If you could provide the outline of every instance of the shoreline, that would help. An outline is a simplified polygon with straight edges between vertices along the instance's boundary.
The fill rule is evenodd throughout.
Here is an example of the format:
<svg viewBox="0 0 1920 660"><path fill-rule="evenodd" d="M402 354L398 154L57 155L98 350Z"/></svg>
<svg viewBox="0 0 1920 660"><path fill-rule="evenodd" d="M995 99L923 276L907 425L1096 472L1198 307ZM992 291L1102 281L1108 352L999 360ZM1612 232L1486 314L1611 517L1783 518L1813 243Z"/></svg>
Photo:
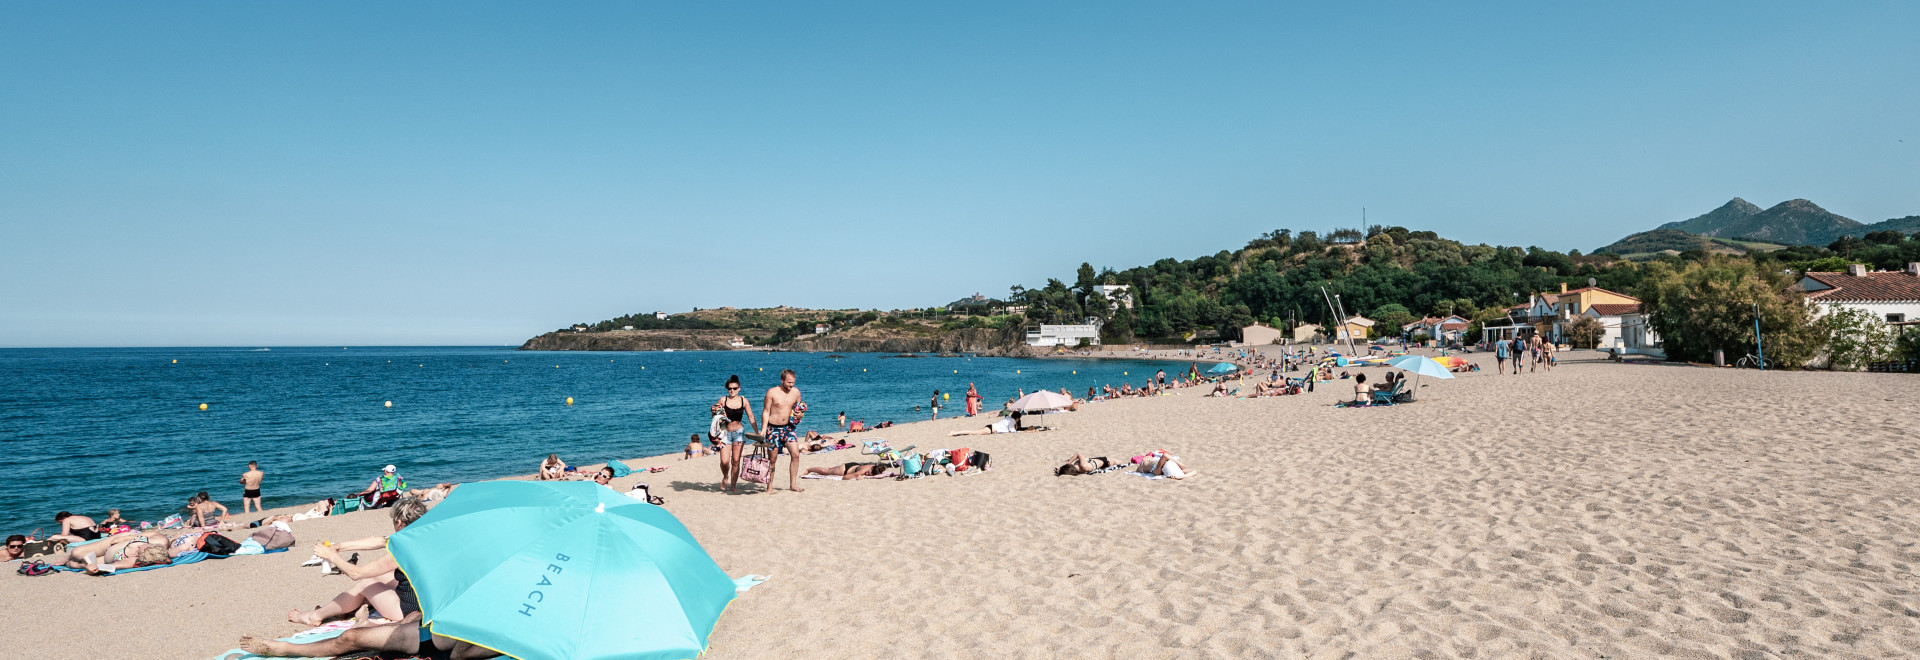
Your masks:
<svg viewBox="0 0 1920 660"><path fill-rule="evenodd" d="M1553 370L1499 376L1486 354L1468 354L1484 371L1424 383L1417 403L1375 408L1335 408L1344 388L1260 399L1206 398L1198 388L1112 405L1085 404L1051 431L949 438L947 432L985 425L982 418L918 420L851 437L928 450L964 446L993 455L991 472L910 480L799 481L804 493L789 493L783 464L773 492L721 493L716 456L682 460L678 452L623 460L637 471L612 483L618 492L645 481L727 573L774 576L730 604L710 638L711 658L1020 656L1404 657L1424 648L1446 657L1733 655L1744 649L1815 656L1904 655L1920 649L1920 620L1869 603L1901 603L1914 572L1902 548L1920 541L1920 484L1884 476L1920 470L1901 419L1920 406L1920 392L1887 374L1697 369L1653 371L1607 362L1601 353L1571 352ZM377 511L295 522L296 546L290 551L112 577L2 575L14 620L0 643L27 657L79 657L73 647L40 632L83 619L94 635L142 640L143 653L157 657L211 658L246 634L285 636L303 628L282 615L333 598L348 582L297 566L313 543L377 535L391 528ZM1171 451L1198 474L1181 482L1117 474L1054 477L1051 469L1072 453L1123 458L1152 448ZM939 646L848 633L878 620L950 642ZM845 450L801 457L803 467L869 458ZM145 618L117 615L132 600L164 605ZM1742 392L1740 397L1699 397L1701 392Z"/></svg>

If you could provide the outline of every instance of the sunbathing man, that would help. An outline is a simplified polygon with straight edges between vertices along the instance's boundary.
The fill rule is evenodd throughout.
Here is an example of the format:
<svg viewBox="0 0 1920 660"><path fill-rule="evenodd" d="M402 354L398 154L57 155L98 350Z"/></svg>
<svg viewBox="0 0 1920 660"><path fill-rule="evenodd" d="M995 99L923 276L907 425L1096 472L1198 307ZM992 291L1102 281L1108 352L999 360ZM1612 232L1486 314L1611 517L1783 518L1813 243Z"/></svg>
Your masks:
<svg viewBox="0 0 1920 660"><path fill-rule="evenodd" d="M10 561L19 559L23 557L25 552L24 547L26 543L25 536L18 534L9 535L5 540L5 550L4 554L0 554L0 561Z"/></svg>
<svg viewBox="0 0 1920 660"><path fill-rule="evenodd" d="M811 475L839 476L846 480L878 477L885 471L885 467L877 463L850 462L840 466L807 468L806 474Z"/></svg>
<svg viewBox="0 0 1920 660"><path fill-rule="evenodd" d="M62 563L69 568L84 569L87 573L97 575L109 573L116 569L127 569L142 566L172 563L172 558L165 543L150 541L148 536L130 533L107 537L101 542L86 545L70 552Z"/></svg>
<svg viewBox="0 0 1920 660"><path fill-rule="evenodd" d="M387 537L375 537L344 544L315 546L314 554L336 566L350 579L361 580L388 575L394 576L395 584L390 593L397 598L400 617L396 623L356 626L331 639L308 644L295 644L272 639L248 636L241 639L240 647L247 652L266 657L329 657L360 651L388 651L411 654L426 650L447 651L454 660L493 657L499 654L490 650L448 638L436 636L423 623L417 595L404 573L397 572L397 563L389 553L360 564L347 563L338 553L342 550L372 550L386 547ZM427 512L426 504L412 497L403 497L392 505L393 530L400 531Z"/></svg>
<svg viewBox="0 0 1920 660"><path fill-rule="evenodd" d="M445 498L458 485L454 483L442 482L431 488L423 489L410 489L407 494L424 502L431 503Z"/></svg>
<svg viewBox="0 0 1920 660"><path fill-rule="evenodd" d="M62 510L56 514L55 519L61 526L60 533L49 536L47 540L54 541L65 541L69 543L78 543L95 540L101 538L102 534L97 528L96 522L87 516L72 514Z"/></svg>
<svg viewBox="0 0 1920 660"><path fill-rule="evenodd" d="M1004 417L979 429L958 430L949 433L949 437L975 435L988 435L1002 433L1011 433L1021 430L1019 423L1011 417Z"/></svg>

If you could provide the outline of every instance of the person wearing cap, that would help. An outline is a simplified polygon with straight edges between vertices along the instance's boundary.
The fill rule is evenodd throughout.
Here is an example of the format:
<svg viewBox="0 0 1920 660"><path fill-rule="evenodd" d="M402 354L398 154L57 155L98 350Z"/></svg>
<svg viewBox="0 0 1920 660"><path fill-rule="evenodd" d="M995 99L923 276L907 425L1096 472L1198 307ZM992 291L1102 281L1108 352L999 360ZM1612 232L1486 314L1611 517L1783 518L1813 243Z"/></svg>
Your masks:
<svg viewBox="0 0 1920 660"><path fill-rule="evenodd" d="M382 508L390 505L400 497L407 487L404 478L398 475L396 466L389 464L383 468L383 473L369 484L369 488L354 496L362 498L365 508Z"/></svg>

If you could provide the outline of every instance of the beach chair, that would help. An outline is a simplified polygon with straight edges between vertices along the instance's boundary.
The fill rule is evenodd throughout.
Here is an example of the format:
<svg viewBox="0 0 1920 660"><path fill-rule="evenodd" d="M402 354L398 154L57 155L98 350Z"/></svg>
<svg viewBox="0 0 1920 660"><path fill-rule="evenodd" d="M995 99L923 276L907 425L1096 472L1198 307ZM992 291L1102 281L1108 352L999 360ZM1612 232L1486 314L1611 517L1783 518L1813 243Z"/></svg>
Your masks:
<svg viewBox="0 0 1920 660"><path fill-rule="evenodd" d="M1369 405L1393 405L1395 402L1395 398L1401 391L1407 381L1405 379L1395 380L1394 386L1385 390L1374 390Z"/></svg>

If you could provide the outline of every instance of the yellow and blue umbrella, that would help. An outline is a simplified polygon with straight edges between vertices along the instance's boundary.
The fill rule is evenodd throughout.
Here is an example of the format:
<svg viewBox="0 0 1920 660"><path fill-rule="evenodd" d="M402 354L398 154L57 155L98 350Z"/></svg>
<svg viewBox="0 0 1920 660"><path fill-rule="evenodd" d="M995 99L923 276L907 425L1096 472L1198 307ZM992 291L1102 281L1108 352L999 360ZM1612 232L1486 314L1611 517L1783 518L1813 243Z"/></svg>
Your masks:
<svg viewBox="0 0 1920 660"><path fill-rule="evenodd" d="M434 634L470 642L522 660L554 658L607 659L674 659L699 657L721 612L735 596L735 585L677 519L660 507L635 500L592 482L499 481L464 484L421 518L390 538L389 549L417 592L424 617Z"/></svg>

